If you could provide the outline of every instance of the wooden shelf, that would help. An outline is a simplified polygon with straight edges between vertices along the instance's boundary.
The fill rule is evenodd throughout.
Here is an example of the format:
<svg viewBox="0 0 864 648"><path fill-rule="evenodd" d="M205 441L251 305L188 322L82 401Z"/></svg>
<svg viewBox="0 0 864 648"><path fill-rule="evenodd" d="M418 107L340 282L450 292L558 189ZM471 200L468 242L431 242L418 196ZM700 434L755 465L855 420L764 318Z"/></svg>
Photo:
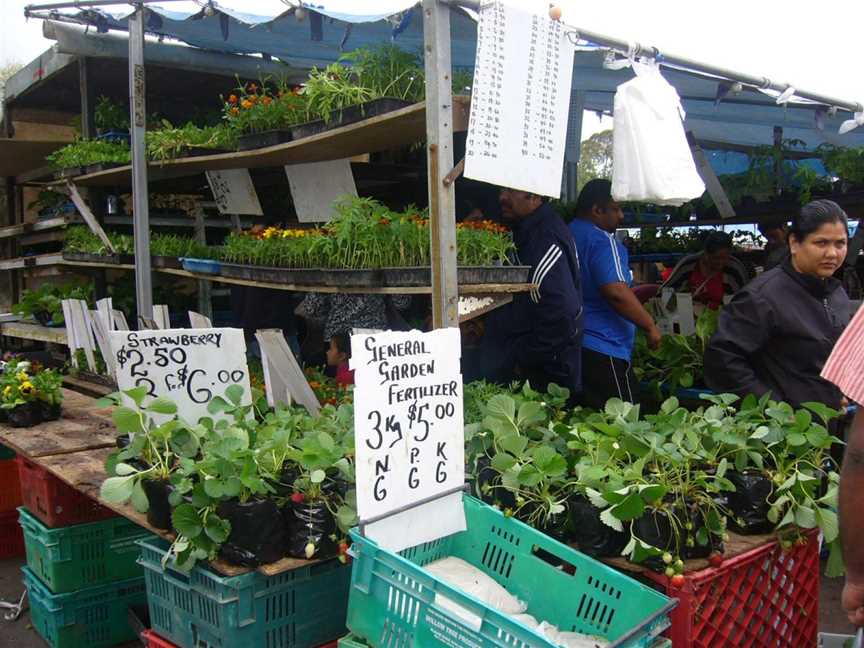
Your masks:
<svg viewBox="0 0 864 648"><path fill-rule="evenodd" d="M426 137L426 118L425 101L404 108L284 144L253 150L184 158L157 163L151 162L148 166L148 177L151 182L189 176L213 170L266 168L295 164L344 159L367 153L404 148ZM131 186L131 165L126 165L71 178L78 186ZM467 130L470 101L468 97L456 96L453 100L453 120L454 132Z"/></svg>
<svg viewBox="0 0 864 648"><path fill-rule="evenodd" d="M66 345L67 343L67 333L65 328L46 327L36 323L21 321L16 322L7 322L0 324L0 336L4 336L30 340Z"/></svg>
<svg viewBox="0 0 864 648"><path fill-rule="evenodd" d="M60 228L66 226L69 221L64 217L58 217L56 218L48 219L31 223L24 223L0 228L0 239L49 230Z"/></svg>
<svg viewBox="0 0 864 648"><path fill-rule="evenodd" d="M0 270L7 270L56 265L63 265L64 261L61 253L46 254L0 260Z"/></svg>

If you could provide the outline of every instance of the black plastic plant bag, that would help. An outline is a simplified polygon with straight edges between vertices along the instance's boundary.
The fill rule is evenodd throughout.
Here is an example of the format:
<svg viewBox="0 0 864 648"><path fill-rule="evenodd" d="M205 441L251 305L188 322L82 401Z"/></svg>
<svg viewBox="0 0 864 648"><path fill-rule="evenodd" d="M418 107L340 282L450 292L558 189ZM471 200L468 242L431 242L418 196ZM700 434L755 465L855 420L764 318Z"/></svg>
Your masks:
<svg viewBox="0 0 864 648"><path fill-rule="evenodd" d="M287 552L289 556L301 559L308 559L307 546L311 543L314 549L313 558L318 559L335 555L337 547L330 537L336 530L335 520L323 502L305 502L285 508L286 526L288 533Z"/></svg>
<svg viewBox="0 0 864 648"><path fill-rule="evenodd" d="M7 421L10 426L18 428L26 428L35 426L42 422L41 411L37 403L32 402L19 405L11 409L7 410Z"/></svg>
<svg viewBox="0 0 864 648"><path fill-rule="evenodd" d="M752 535L772 532L774 525L766 518L770 507L768 500L773 491L773 485L770 479L761 473L757 472L745 472L729 471L726 476L734 485L736 490L726 494L728 506L731 513L729 521L731 528L743 535Z"/></svg>
<svg viewBox="0 0 864 648"><path fill-rule="evenodd" d="M173 489L172 485L166 480L149 480L145 479L141 481L143 489L148 501L147 521L150 526L163 530L172 530L171 511L171 507L169 501L169 497Z"/></svg>
<svg viewBox="0 0 864 648"><path fill-rule="evenodd" d="M581 552L595 558L616 557L620 555L628 541L627 535L612 528L602 522L600 518L601 510L593 505L587 498L581 495L573 495L568 502L569 517L572 533L572 537Z"/></svg>
<svg viewBox="0 0 864 648"><path fill-rule="evenodd" d="M284 521L279 509L273 500L265 499L242 503L237 500L230 500L219 504L217 514L231 524L231 531L227 541L220 547L220 555L229 562L250 567L277 561L284 557L285 535Z"/></svg>

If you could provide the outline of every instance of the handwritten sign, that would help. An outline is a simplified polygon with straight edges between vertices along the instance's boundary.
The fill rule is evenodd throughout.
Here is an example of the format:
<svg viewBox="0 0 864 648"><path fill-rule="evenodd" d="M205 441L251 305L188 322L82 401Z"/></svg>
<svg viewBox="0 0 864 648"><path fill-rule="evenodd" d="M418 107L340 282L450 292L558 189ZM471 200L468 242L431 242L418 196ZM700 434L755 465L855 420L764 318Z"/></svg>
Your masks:
<svg viewBox="0 0 864 648"><path fill-rule="evenodd" d="M207 171L206 175L218 209L221 214L264 215L248 169L232 169L219 171Z"/></svg>
<svg viewBox="0 0 864 648"><path fill-rule="evenodd" d="M299 222L324 222L330 219L332 215L333 203L346 196L357 197L356 186L349 159L338 160L286 166L285 169L293 201Z"/></svg>
<svg viewBox="0 0 864 648"><path fill-rule="evenodd" d="M207 329L178 329L135 331L115 331L110 333L112 354L115 362L118 388L122 391L141 386L146 388L148 397L145 404L152 398L164 396L176 403L181 417L193 422L208 415L207 405L213 396L224 396L226 388L236 383L243 387L243 404L252 402L243 330L227 328Z"/></svg>
<svg viewBox="0 0 864 648"><path fill-rule="evenodd" d="M500 2L487 3L481 7L472 101L465 161L465 177L556 198L560 196L575 47L569 41L561 24L541 15Z"/></svg>
<svg viewBox="0 0 864 648"><path fill-rule="evenodd" d="M390 550L399 550L464 530L465 522L459 489L464 483L464 441L459 329L451 328L425 333L413 331L353 335L351 367L355 372L354 408L358 515L361 521L374 520L390 514L400 519L396 529L392 518L369 524L365 533ZM449 505L437 501L414 505L451 492ZM429 515L430 509L436 511L434 518Z"/></svg>

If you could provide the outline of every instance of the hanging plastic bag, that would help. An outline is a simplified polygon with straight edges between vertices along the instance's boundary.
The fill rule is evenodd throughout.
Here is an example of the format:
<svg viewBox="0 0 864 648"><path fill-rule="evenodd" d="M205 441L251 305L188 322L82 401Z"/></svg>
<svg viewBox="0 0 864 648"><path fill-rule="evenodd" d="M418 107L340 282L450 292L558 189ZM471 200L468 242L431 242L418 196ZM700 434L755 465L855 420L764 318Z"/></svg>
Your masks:
<svg viewBox="0 0 864 648"><path fill-rule="evenodd" d="M635 201L669 205L681 205L704 194L705 186L696 168L683 126L684 112L675 88L665 80L657 64L633 61L636 78L618 86L614 100L612 197L618 202Z"/></svg>

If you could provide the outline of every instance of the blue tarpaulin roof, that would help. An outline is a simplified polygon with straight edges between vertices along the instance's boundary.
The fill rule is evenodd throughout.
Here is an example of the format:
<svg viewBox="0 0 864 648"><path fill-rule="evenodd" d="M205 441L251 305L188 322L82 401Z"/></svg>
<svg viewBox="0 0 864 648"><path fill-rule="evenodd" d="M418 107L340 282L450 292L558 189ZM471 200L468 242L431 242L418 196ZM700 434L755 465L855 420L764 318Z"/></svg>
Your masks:
<svg viewBox="0 0 864 648"><path fill-rule="evenodd" d="M390 41L407 50L421 53L423 44L422 17L414 0L302 0L303 10L298 13L299 0L217 0L205 11L205 1L150 4L147 28L150 33L176 39L198 48L240 54L263 54L300 66L322 65L336 60L342 52ZM687 115L686 128L702 141L752 146L773 144L775 126L783 127L783 139L801 140L808 151L824 143L847 146L864 146L864 127L838 136L839 125L852 116L843 109L831 115L825 106L794 100L778 106L775 96L750 87L721 97L721 78L663 66L663 74L678 91ZM572 91L584 93L585 110L610 113L616 87L634 76L629 68L613 70L603 66L607 51L589 46L576 52ZM451 30L453 66L463 68L473 67L476 47L476 24L465 12L454 10ZM69 10L60 14L43 12L35 15L85 22L101 30L126 30L130 6L119 4L116 9Z"/></svg>

